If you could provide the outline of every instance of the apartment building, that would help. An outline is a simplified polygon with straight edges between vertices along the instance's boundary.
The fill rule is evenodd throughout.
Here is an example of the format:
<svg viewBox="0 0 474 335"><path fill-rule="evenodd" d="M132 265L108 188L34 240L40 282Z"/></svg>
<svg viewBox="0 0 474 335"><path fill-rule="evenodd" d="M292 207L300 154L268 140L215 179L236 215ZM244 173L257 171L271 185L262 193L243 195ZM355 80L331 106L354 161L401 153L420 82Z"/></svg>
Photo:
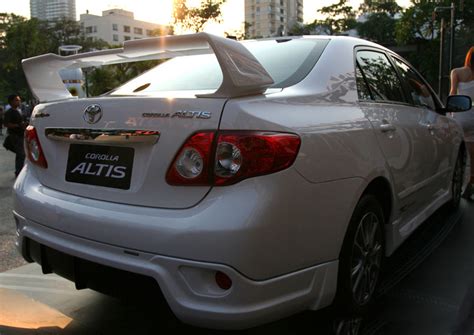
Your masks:
<svg viewBox="0 0 474 335"><path fill-rule="evenodd" d="M97 39L101 39L112 45L117 45L121 44L125 41L135 39L139 39L152 36L152 32L157 29L164 31L168 31L166 26L143 21L135 20L133 12L128 11L121 9L110 9L102 12L102 16L94 15L88 13L80 15L80 24L86 36Z"/></svg>
<svg viewBox="0 0 474 335"><path fill-rule="evenodd" d="M288 31L296 24L303 22L303 0L245 0L245 11L246 35L252 38L255 37L265 37L280 36L288 34Z"/></svg>
<svg viewBox="0 0 474 335"><path fill-rule="evenodd" d="M37 18L41 20L52 21L60 19L65 18L76 21L76 5L75 0L30 0L30 14L32 18Z"/></svg>

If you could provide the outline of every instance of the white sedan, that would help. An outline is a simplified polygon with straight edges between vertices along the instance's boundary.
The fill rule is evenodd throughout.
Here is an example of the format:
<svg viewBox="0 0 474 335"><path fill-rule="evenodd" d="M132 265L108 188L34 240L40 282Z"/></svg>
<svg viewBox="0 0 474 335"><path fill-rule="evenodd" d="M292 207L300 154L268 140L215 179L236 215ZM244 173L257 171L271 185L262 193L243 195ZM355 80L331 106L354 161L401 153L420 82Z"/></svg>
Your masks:
<svg viewBox="0 0 474 335"><path fill-rule="evenodd" d="M469 174L464 173L467 155L461 127L446 113L470 109L470 98L459 96L450 97L445 108L424 79L401 57L377 44L349 37L295 37L239 42L203 33L127 41L122 48L63 57L49 54L22 61L31 90L42 103L35 108L25 138L28 161L15 183L14 210L18 235L18 246L26 260L40 263L45 273L53 272L75 281L77 289L88 287L106 292L123 290L122 282L139 287L144 280L160 289L172 311L185 323L210 328L239 329L258 325L305 310L316 310L334 303L349 311L365 311L374 295L384 257L389 255L429 216L446 203L456 209ZM66 90L59 73L63 70L151 59L167 59L161 64L101 97L76 99Z"/></svg>

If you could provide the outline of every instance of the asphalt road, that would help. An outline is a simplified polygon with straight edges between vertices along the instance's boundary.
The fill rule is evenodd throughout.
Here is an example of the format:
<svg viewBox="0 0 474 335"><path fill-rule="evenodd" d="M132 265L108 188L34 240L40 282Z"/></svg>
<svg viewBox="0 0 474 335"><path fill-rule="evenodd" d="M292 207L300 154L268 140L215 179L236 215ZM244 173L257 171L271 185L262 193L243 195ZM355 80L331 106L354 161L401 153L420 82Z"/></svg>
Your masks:
<svg viewBox="0 0 474 335"><path fill-rule="evenodd" d="M15 180L14 169L14 163L15 155L11 152L6 151L3 146L3 142L5 135L0 136L0 272L15 268L26 263L16 250L14 245L15 239L15 223L11 212L12 206L12 199L11 195L12 191L12 186ZM5 134L5 129L2 130Z"/></svg>
<svg viewBox="0 0 474 335"><path fill-rule="evenodd" d="M330 308L314 313L304 313L264 326L233 334L304 334L415 335L473 335L474 329L474 202L463 200L459 211L454 212L441 209L430 218L387 262L375 305L370 314L343 318ZM182 331L195 334L221 334L222 332L199 329L182 324L153 293L132 301L112 298L90 290L75 291L74 284L53 274L43 275L39 266L35 264L25 264L14 248L15 228L11 213L11 190L14 180L14 155L0 148L0 335L63 334L156 334Z"/></svg>

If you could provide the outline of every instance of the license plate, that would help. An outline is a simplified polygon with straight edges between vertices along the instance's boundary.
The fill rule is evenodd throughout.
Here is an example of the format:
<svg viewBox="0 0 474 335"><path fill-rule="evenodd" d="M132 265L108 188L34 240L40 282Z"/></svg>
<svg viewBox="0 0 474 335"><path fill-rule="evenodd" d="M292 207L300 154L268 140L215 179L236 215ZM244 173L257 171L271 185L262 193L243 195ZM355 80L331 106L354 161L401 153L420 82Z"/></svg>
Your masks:
<svg viewBox="0 0 474 335"><path fill-rule="evenodd" d="M71 182L122 189L129 189L132 172L134 153L134 149L126 147L101 146L96 145L71 144L69 148L66 176L66 181Z"/></svg>

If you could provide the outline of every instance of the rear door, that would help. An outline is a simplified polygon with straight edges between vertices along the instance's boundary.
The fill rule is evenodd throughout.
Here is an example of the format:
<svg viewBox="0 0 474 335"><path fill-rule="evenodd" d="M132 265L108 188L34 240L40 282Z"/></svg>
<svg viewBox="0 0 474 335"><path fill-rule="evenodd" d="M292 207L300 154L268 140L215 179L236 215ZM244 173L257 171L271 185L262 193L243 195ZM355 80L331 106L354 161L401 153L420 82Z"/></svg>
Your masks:
<svg viewBox="0 0 474 335"><path fill-rule="evenodd" d="M399 205L401 215L407 218L412 216L428 203L429 191L427 186L434 170L435 156L433 152L433 140L425 125L429 122L426 112L422 109L413 107L407 100L397 73L384 52L374 49L357 50L357 66L359 93L362 107L373 126L381 149L384 155L391 174L395 192ZM361 87L366 87L364 91Z"/></svg>

